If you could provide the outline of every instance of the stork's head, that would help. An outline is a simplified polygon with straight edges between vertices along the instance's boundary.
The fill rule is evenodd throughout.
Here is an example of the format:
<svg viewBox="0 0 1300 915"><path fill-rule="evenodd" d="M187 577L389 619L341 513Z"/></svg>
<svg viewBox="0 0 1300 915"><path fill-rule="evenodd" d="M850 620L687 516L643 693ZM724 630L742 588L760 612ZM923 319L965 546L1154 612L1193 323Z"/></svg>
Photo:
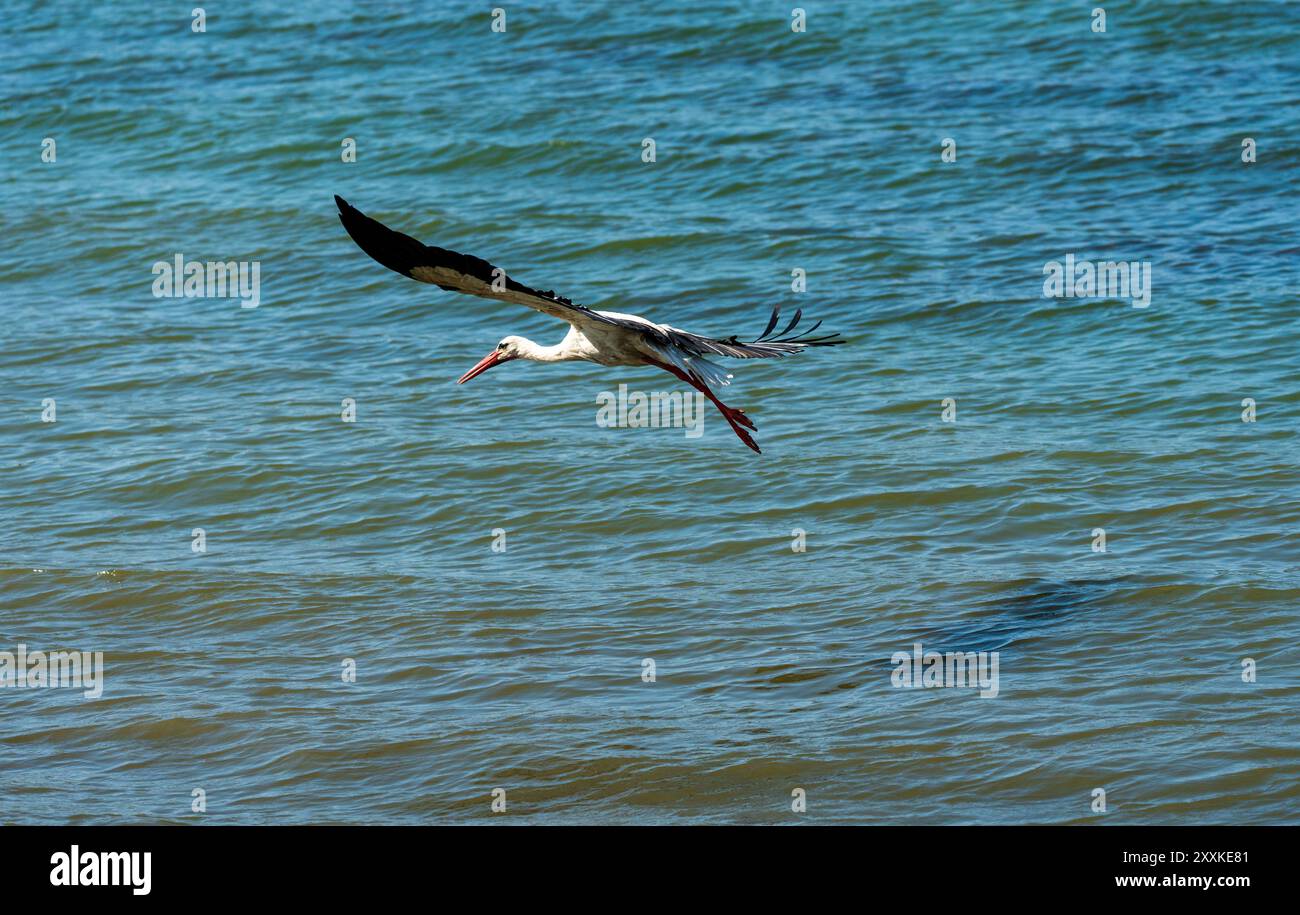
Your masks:
<svg viewBox="0 0 1300 915"><path fill-rule="evenodd" d="M457 383L462 384L481 374L496 365L521 357L523 353L523 348L529 341L524 338L512 335L504 338L500 341L495 349L490 352L472 368L459 378Z"/></svg>

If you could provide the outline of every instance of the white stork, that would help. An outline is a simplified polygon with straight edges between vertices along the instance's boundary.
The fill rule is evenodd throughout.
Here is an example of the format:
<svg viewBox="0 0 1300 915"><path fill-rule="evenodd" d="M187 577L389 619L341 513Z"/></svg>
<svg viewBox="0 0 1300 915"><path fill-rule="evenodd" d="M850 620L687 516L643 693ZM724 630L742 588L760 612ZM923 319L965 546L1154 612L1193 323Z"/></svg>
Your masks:
<svg viewBox="0 0 1300 915"><path fill-rule="evenodd" d="M365 215L336 195L340 221L361 250L385 267L419 281L433 284L443 289L524 305L567 322L570 330L559 344L545 347L520 336L508 336L456 382L463 383L504 362L519 359L541 362L583 360L607 366L654 366L669 372L700 391L717 407L742 442L754 451L762 453L748 431L757 428L742 410L726 406L715 395L708 385L728 385L731 375L704 357L763 358L795 354L810 346L828 346L844 342L838 333L811 339L820 322L797 336L789 336L803 316L799 309L781 333L771 335L780 314L775 307L764 333L751 342L705 337L634 315L588 309L550 291L540 291L515 281L483 259L424 244Z"/></svg>

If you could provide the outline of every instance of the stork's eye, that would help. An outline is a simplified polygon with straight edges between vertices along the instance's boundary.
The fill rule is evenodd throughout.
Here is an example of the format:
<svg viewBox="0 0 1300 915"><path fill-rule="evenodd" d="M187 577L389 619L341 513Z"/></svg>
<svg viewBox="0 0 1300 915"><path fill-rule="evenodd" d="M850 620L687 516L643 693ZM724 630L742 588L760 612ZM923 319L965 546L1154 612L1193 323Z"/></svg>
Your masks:
<svg viewBox="0 0 1300 915"><path fill-rule="evenodd" d="M502 351L506 349L507 344L505 342L501 342L500 344L499 342L497 349Z"/></svg>

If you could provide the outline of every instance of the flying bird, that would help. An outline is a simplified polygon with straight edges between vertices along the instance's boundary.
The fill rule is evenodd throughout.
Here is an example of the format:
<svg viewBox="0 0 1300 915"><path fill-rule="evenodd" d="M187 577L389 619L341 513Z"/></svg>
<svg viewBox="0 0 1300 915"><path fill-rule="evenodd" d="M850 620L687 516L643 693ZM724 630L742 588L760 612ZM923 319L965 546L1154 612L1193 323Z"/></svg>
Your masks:
<svg viewBox="0 0 1300 915"><path fill-rule="evenodd" d="M799 309L781 332L772 333L779 320L780 308L774 308L765 331L752 341L740 342L735 335L722 340L693 333L635 315L589 309L551 291L541 291L518 282L483 259L419 242L370 218L336 195L339 217L348 234L365 253L385 267L416 280L447 290L523 305L569 323L569 331L560 343L547 347L520 336L505 336L490 353L457 380L461 385L499 364L518 359L540 362L587 361L606 366L654 366L672 374L701 392L714 404L743 443L757 453L762 451L749 433L757 428L743 411L723 404L710 387L729 385L730 373L707 357L762 358L792 355L809 347L828 346L845 342L838 333L811 338L821 322L791 337L803 314Z"/></svg>

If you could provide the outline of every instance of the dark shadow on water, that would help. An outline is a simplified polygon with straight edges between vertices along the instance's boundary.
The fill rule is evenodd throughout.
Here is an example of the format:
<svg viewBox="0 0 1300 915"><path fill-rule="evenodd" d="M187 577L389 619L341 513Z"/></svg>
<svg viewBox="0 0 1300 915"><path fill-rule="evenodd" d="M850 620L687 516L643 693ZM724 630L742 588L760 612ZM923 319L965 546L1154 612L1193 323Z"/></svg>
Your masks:
<svg viewBox="0 0 1300 915"><path fill-rule="evenodd" d="M1105 625L1100 615L1110 597L1152 583L1128 577L1064 580L1022 579L1001 583L1002 592L987 594L988 582L979 583L980 593L957 596L955 587L952 603L961 608L964 619L952 625L899 633L889 639L890 648L886 653L855 663L816 667L785 665L757 669L747 686L760 689L807 690L811 696L886 684L895 666L891 661L895 651L911 652L914 642L921 642L924 652L1004 652L1017 643L1063 625L1097 616L1097 625Z"/></svg>
<svg viewBox="0 0 1300 915"><path fill-rule="evenodd" d="M1037 579L1011 583L1016 589L1013 593L983 596L973 604L981 618L959 626L918 633L917 640L923 643L927 651L956 652L1001 651L1021 640L1092 613L1099 612L1105 599L1132 586L1135 582L1127 576L1100 579L1079 579L1064 581Z"/></svg>

